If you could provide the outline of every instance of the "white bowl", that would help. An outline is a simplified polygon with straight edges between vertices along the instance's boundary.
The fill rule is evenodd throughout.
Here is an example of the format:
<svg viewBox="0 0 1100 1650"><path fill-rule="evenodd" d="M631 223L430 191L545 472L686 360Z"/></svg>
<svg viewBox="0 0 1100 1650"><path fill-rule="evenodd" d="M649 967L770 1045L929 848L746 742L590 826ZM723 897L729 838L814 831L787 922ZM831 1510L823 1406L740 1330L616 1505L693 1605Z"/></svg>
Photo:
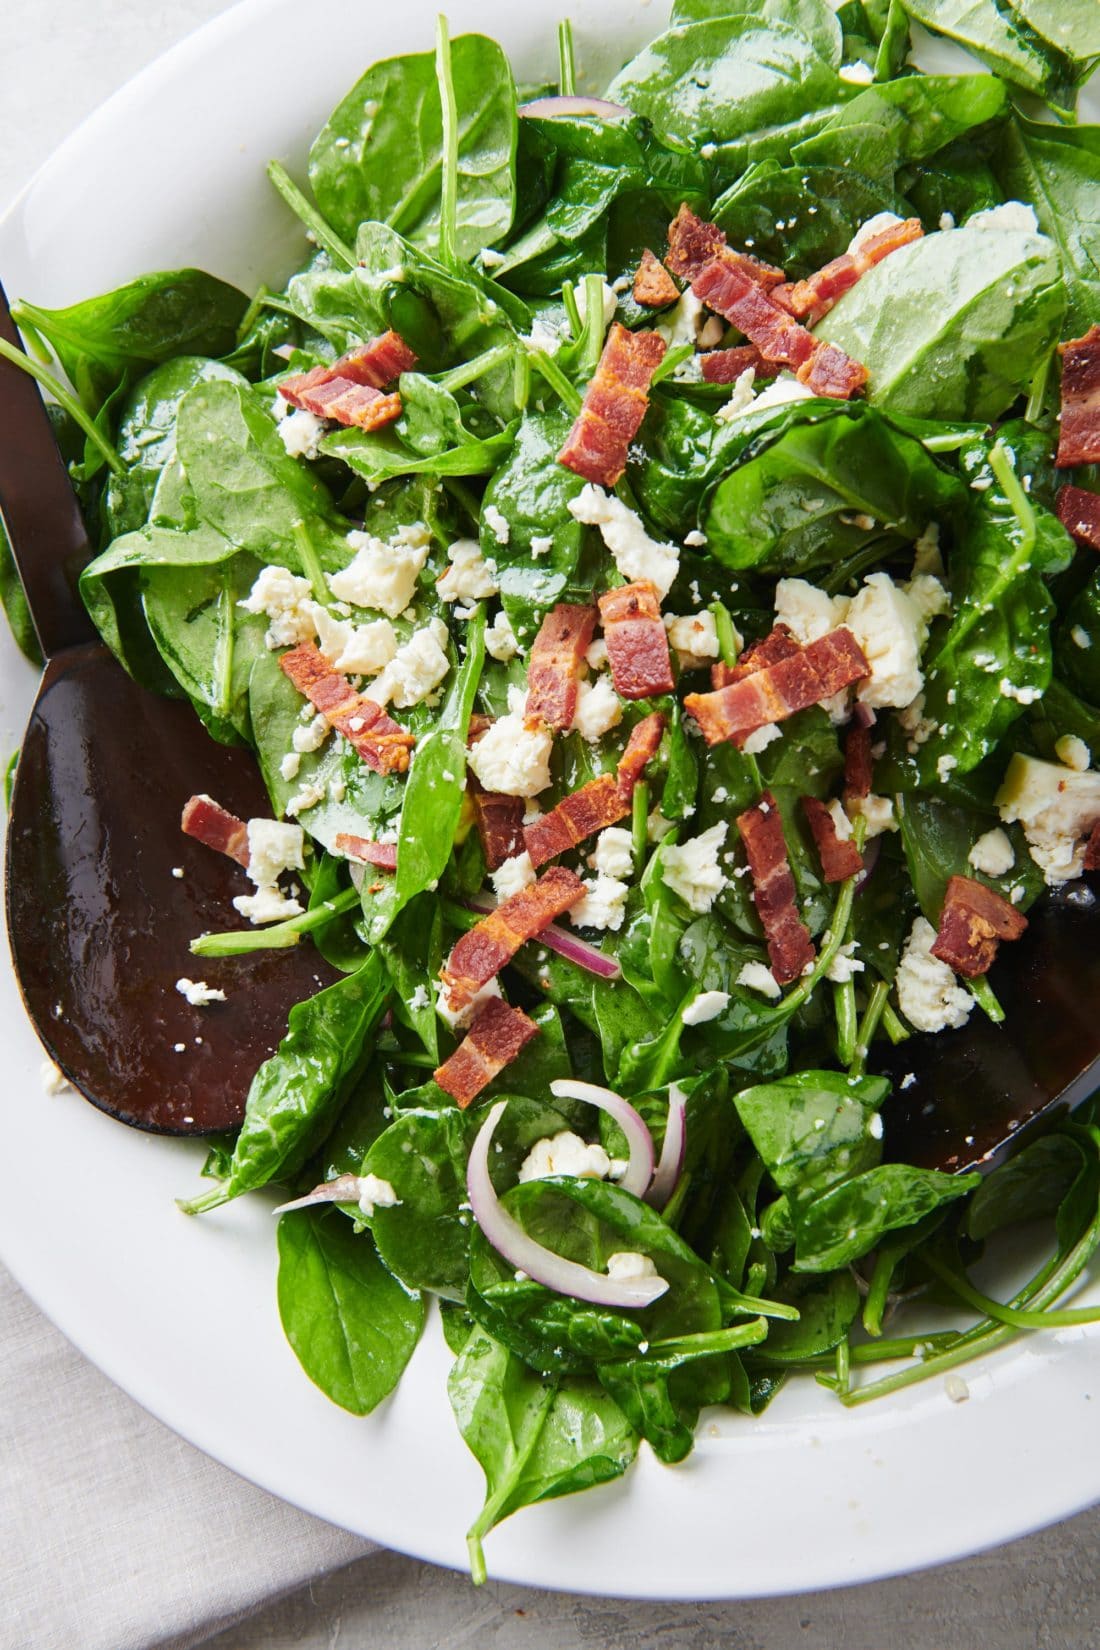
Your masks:
<svg viewBox="0 0 1100 1650"><path fill-rule="evenodd" d="M0 974L0 1029L8 1075L0 1091L6 1170L0 1208L0 1254L35 1300L88 1356L150 1411L208 1453L274 1493L337 1524L437 1563L465 1566L464 1531L481 1504L481 1475L453 1426L444 1388L449 1357L434 1324L394 1398L364 1422L341 1413L310 1386L284 1340L275 1308L272 1200L256 1196L199 1221L179 1215L172 1199L194 1188L202 1146L129 1132L74 1096L46 1098L38 1077L40 1054L9 970ZM523 1512L488 1538L491 1574L520 1582L634 1597L711 1598L780 1594L875 1578L959 1557L1073 1513L1100 1495L1100 1403L1092 1403L1097 1329L1030 1337L965 1372L970 1401L951 1403L940 1380L849 1413L809 1380L793 1383L759 1422L724 1413L703 1419L694 1456L677 1469L662 1468L646 1451L623 1483ZM180 45L118 94L49 160L0 227L0 272L8 291L48 305L71 302L147 270L194 263L248 287L289 270L302 251L301 237L264 179L264 162L276 155L300 173L309 138L363 66L393 52L431 46L434 3L366 7L360 0L248 0ZM452 0L452 32L479 29L503 40L525 78L555 73L557 5ZM591 90L662 25L662 13L634 0L576 0L570 8ZM8 748L17 742L34 692L33 674L6 639L0 649L0 724ZM42 1167L60 1168L69 1188L64 1199L40 1191Z"/></svg>

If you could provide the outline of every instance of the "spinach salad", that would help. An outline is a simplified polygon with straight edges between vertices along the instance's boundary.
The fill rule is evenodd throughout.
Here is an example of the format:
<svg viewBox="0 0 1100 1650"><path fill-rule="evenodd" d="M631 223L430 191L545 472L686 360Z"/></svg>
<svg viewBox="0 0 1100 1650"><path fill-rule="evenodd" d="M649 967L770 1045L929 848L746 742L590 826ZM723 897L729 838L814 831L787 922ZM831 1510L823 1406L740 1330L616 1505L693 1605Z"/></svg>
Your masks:
<svg viewBox="0 0 1100 1650"><path fill-rule="evenodd" d="M620 1477L643 1441L667 1464L687 1456L704 1405L759 1415L793 1371L811 1374L849 1406L954 1369L1020 1332L1095 1320L1097 1312L1054 1307L1100 1242L1100 1111L1090 1102L983 1179L889 1160L890 1081L874 1073L880 1049L999 1015L996 957L1051 886L1087 892L1100 844L1100 292L1100 128L1075 123L1075 97L1100 53L1093 0L844 0L677 0L668 26L597 98L578 95L570 26L561 25L559 83L519 87L499 45L472 34L369 67L312 142L306 187L273 162L269 176L307 235L300 266L250 297L195 269L154 274L67 309L14 308L100 552L81 577L87 609L124 668L154 691L187 697L215 740L252 746L271 797L271 819L238 821L205 796L187 803L183 828L241 861L241 892L222 932L195 937L196 959L312 942L338 981L293 1009L285 1041L255 1076L239 1136L214 1142L191 1213L278 1185L278 1309L304 1371L338 1405L365 1415L398 1383L436 1298L451 1351L450 1402L488 1486L469 1538L473 1575L484 1578L483 1537L517 1508ZM987 1298L968 1273L1000 1228L1045 1218L1051 1251L1007 1304ZM913 22L966 46L972 72L923 74L909 59ZM970 1328L914 1331L909 1297L970 1311ZM8 561L4 605L26 651L34 633ZM218 993L187 977L177 988L216 1015Z"/></svg>

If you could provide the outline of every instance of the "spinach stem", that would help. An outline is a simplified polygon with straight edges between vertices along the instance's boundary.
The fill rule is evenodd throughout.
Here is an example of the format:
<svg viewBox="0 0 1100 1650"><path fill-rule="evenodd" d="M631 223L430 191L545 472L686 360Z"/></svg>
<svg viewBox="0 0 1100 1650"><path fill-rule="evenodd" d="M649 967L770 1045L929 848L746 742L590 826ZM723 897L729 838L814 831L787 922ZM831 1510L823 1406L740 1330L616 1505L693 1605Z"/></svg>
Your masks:
<svg viewBox="0 0 1100 1650"><path fill-rule="evenodd" d="M265 284L261 284L251 300L237 329L235 341L239 349L255 322L266 306L266 300L270 295L269 290Z"/></svg>
<svg viewBox="0 0 1100 1650"><path fill-rule="evenodd" d="M513 354L514 382L513 393L517 408L522 411L526 410L530 397L530 364L526 350L518 349Z"/></svg>
<svg viewBox="0 0 1100 1650"><path fill-rule="evenodd" d="M604 339L603 300L604 281L600 274L587 274L584 279L585 304L584 343L582 353L582 373L587 382L595 372L602 354Z"/></svg>
<svg viewBox="0 0 1100 1650"><path fill-rule="evenodd" d="M1053 361L1053 353L1049 352L1044 358L1032 379L1024 415L1026 423L1037 424L1041 418L1051 366Z"/></svg>
<svg viewBox="0 0 1100 1650"><path fill-rule="evenodd" d="M584 330L584 324L582 320L573 283L566 279L562 284L562 300L573 339L579 341Z"/></svg>
<svg viewBox="0 0 1100 1650"><path fill-rule="evenodd" d="M436 45L436 73L440 96L442 116L442 164L439 244L440 260L452 266L456 261L457 195L458 185L458 119L452 72L450 37L446 18L442 13L437 16Z"/></svg>
<svg viewBox="0 0 1100 1650"><path fill-rule="evenodd" d="M1005 1013L986 976L977 976L967 982L971 994L994 1024L1001 1024L1005 1018Z"/></svg>
<svg viewBox="0 0 1100 1650"><path fill-rule="evenodd" d="M854 980L849 979L834 983L834 1007L837 1024L837 1061L842 1066L851 1067L857 1057L858 1039L857 1016Z"/></svg>
<svg viewBox="0 0 1100 1650"><path fill-rule="evenodd" d="M486 1500L481 1512L467 1533L467 1543L470 1562L471 1579L475 1585L482 1585L488 1576L482 1544L483 1538L493 1527L501 1510L506 1504L536 1447L544 1429L546 1419L557 1395L558 1381L548 1380L538 1399L534 1425L530 1425L530 1436L522 1449L516 1453L509 1471L495 1493Z"/></svg>
<svg viewBox="0 0 1100 1650"><path fill-rule="evenodd" d="M114 473L120 475L125 474L125 466L113 447L77 398L43 365L21 350L0 337L0 358L5 359L37 381L74 420ZM12 315L22 329L26 326L19 314L19 305L12 307Z"/></svg>
<svg viewBox="0 0 1100 1650"><path fill-rule="evenodd" d="M632 815L631 820L632 842L632 854L636 868L644 865L648 838L649 786L644 779L635 784L632 796Z"/></svg>
<svg viewBox="0 0 1100 1650"><path fill-rule="evenodd" d="M315 597L319 604L327 607L331 600L331 594L327 586L323 570L304 520L299 520L293 524L293 534L301 560L305 576L309 578Z"/></svg>
<svg viewBox="0 0 1100 1650"><path fill-rule="evenodd" d="M666 378L672 375L681 364L695 355L695 346L691 344L677 345L668 350L656 369L651 380L651 385L659 383Z"/></svg>
<svg viewBox="0 0 1100 1650"><path fill-rule="evenodd" d="M582 396L552 359L541 349L534 349L529 352L530 363L556 392L567 409L575 415L580 412L582 404Z"/></svg>
<svg viewBox="0 0 1100 1650"><path fill-rule="evenodd" d="M314 239L334 260L351 270L357 262L355 254L336 234L323 217L298 188L280 162L273 160L267 166L268 177L285 202L304 225Z"/></svg>
<svg viewBox="0 0 1100 1650"><path fill-rule="evenodd" d="M217 610L217 637L214 660L215 681L216 685L215 706L220 716L228 718L232 706L234 642L235 632L235 602L230 573L225 571L218 597Z"/></svg>
<svg viewBox="0 0 1100 1650"><path fill-rule="evenodd" d="M977 1290L967 1278L941 1262L933 1253L926 1253L920 1257L924 1265L961 1300L994 1321L1022 1329L1050 1329L1070 1327L1100 1321L1100 1307L1058 1310L1030 1311L999 1303Z"/></svg>
<svg viewBox="0 0 1100 1650"><path fill-rule="evenodd" d="M856 1034L854 1054L849 1066L849 1076L858 1077L863 1074L869 1049L888 1002L889 984L885 981L878 981L872 989Z"/></svg>
<svg viewBox="0 0 1100 1650"><path fill-rule="evenodd" d="M881 1336L889 1288L897 1264L897 1254L884 1245L877 1252L862 1316L863 1327L867 1333L877 1338Z"/></svg>
<svg viewBox="0 0 1100 1650"><path fill-rule="evenodd" d="M721 601L716 600L707 607L714 617L721 661L724 665L732 667L736 662L739 652L738 635L729 611Z"/></svg>
<svg viewBox="0 0 1100 1650"><path fill-rule="evenodd" d="M508 361L513 354L513 345L505 343L498 345L442 374L434 380L438 386L449 392L463 387Z"/></svg>
<svg viewBox="0 0 1100 1650"><path fill-rule="evenodd" d="M574 96L576 87L575 78L575 64L572 26L569 19L564 19L559 23L558 32L559 66L559 88L561 96Z"/></svg>
<svg viewBox="0 0 1100 1650"><path fill-rule="evenodd" d="M199 956L231 956L272 949L287 949L297 944L301 935L321 927L333 918L357 907L361 901L356 889L349 888L313 909L279 923L257 930L239 930L203 934L191 942L190 951Z"/></svg>
<svg viewBox="0 0 1100 1650"><path fill-rule="evenodd" d="M910 1037L911 1033L891 1004L887 1001L882 1012L881 1023L891 1043L896 1046Z"/></svg>
<svg viewBox="0 0 1100 1650"><path fill-rule="evenodd" d="M27 351L44 366L49 367L53 364L54 358L53 353L36 326L24 317L20 322L20 329Z"/></svg>

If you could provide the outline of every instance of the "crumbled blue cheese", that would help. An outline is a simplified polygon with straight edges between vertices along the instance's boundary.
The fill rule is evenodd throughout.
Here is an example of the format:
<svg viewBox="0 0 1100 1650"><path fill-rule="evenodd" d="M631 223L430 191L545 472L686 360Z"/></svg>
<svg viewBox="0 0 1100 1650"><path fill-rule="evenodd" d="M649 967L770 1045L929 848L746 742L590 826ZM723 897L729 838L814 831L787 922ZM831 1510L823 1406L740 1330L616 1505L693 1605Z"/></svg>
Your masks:
<svg viewBox="0 0 1100 1650"><path fill-rule="evenodd" d="M607 668L609 663L609 656L606 641L602 636L594 639L586 651L585 660L591 670L598 672Z"/></svg>
<svg viewBox="0 0 1100 1650"><path fill-rule="evenodd" d="M248 596L237 605L249 613L266 615L270 622L265 638L267 648L287 647L312 640L315 634L312 593L310 580L297 576L282 566L268 566L261 570Z"/></svg>
<svg viewBox="0 0 1100 1650"><path fill-rule="evenodd" d="M552 552L554 541L551 535L533 535L530 540L530 549L533 557L539 558Z"/></svg>
<svg viewBox="0 0 1100 1650"><path fill-rule="evenodd" d="M916 1030L930 1033L960 1027L967 1021L976 1000L958 984L950 967L930 952L937 936L931 924L922 916L916 919L901 956L896 978L898 1000L902 1013Z"/></svg>
<svg viewBox="0 0 1100 1650"><path fill-rule="evenodd" d="M715 417L724 423L746 412L753 405L756 398L755 389L756 369L751 366L744 369L738 376L731 389L729 398L716 412Z"/></svg>
<svg viewBox="0 0 1100 1650"><path fill-rule="evenodd" d="M491 504L484 507L482 514L482 519L489 528L497 542L502 546L508 544L510 537L510 525L497 506Z"/></svg>
<svg viewBox="0 0 1100 1650"><path fill-rule="evenodd" d="M526 697L521 689L509 688L509 713L497 720L468 752L468 764L485 789L508 795L534 798L550 785L549 763L553 746L553 734L539 718L527 719L525 711Z"/></svg>
<svg viewBox="0 0 1100 1650"><path fill-rule="evenodd" d="M479 1009L492 998L500 998L502 994L499 980L494 976L474 994L472 1000L457 1009L453 1004L446 986L442 980L437 983L436 1012L451 1030L463 1030L469 1026Z"/></svg>
<svg viewBox="0 0 1100 1650"><path fill-rule="evenodd" d="M707 323L707 312L701 301L689 287L674 305L657 320L655 328L670 350L687 345L695 346L700 334Z"/></svg>
<svg viewBox="0 0 1100 1650"><path fill-rule="evenodd" d="M281 758L279 772L285 782L290 783L296 779L300 770L301 757L299 753L293 750L288 752Z"/></svg>
<svg viewBox="0 0 1100 1650"><path fill-rule="evenodd" d="M883 211L862 222L848 245L847 252L851 255L858 253L866 243L877 235L904 221L899 217L890 211ZM841 69L841 76L845 72Z"/></svg>
<svg viewBox="0 0 1100 1650"><path fill-rule="evenodd" d="M536 874L528 852L524 851L507 859L489 876L498 900L505 900L536 881Z"/></svg>
<svg viewBox="0 0 1100 1650"><path fill-rule="evenodd" d="M664 623L671 646L675 649L682 667L690 668L718 658L720 651L714 614L707 609L695 614L681 616L670 614L664 616Z"/></svg>
<svg viewBox="0 0 1100 1650"><path fill-rule="evenodd" d="M865 820L865 835L868 840L887 831L897 831L899 827L894 811L893 799L872 793L865 797L849 799L850 813Z"/></svg>
<svg viewBox="0 0 1100 1650"><path fill-rule="evenodd" d="M756 961L749 961L744 964L735 980L735 984L755 991L770 999L778 999L781 994L781 989L770 969L763 963Z"/></svg>
<svg viewBox="0 0 1100 1650"><path fill-rule="evenodd" d="M1083 650L1089 649L1093 643L1090 633L1085 630L1083 626L1077 624L1072 627L1070 634L1074 645Z"/></svg>
<svg viewBox="0 0 1100 1650"><path fill-rule="evenodd" d="M361 1214L368 1219L374 1215L376 1208L390 1208L398 1206L401 1201L398 1197L392 1183L372 1173L358 1177L358 1207Z"/></svg>
<svg viewBox="0 0 1100 1650"><path fill-rule="evenodd" d="M623 578L629 581L648 580L655 585L662 600L667 595L679 569L679 550L671 544L658 542L650 538L639 516L615 496L588 482L576 498L569 501L568 508L575 519L584 524L597 527Z"/></svg>
<svg viewBox="0 0 1100 1650"><path fill-rule="evenodd" d="M70 1090L72 1086L58 1066L52 1061L44 1058L40 1065L39 1071L41 1087L47 1095L59 1095Z"/></svg>
<svg viewBox="0 0 1100 1650"><path fill-rule="evenodd" d="M966 220L966 229L994 230L1035 235L1039 233L1039 226L1036 214L1032 206L1017 200L1009 200L991 208L984 209L973 214Z"/></svg>
<svg viewBox="0 0 1100 1650"><path fill-rule="evenodd" d="M213 1002L226 1002L226 995L223 990L209 987L204 981L196 982L182 976L176 983L175 988L186 1000L190 1005L198 1007L207 1005Z"/></svg>
<svg viewBox="0 0 1100 1650"><path fill-rule="evenodd" d="M870 86L874 80L874 69L864 61L858 60L851 63L842 64L837 72L840 79L846 83L861 86Z"/></svg>
<svg viewBox="0 0 1100 1650"><path fill-rule="evenodd" d="M317 713L304 725L300 723L292 732L292 743L294 752L300 754L309 754L319 750L331 732L331 727L324 715Z"/></svg>
<svg viewBox="0 0 1100 1650"><path fill-rule="evenodd" d="M837 839L841 841L851 840L852 835L852 823L841 801L833 798L826 806L832 820Z"/></svg>
<svg viewBox="0 0 1100 1650"><path fill-rule="evenodd" d="M940 545L940 531L938 523L930 521L914 544L913 582L923 575L930 575L941 581L946 575Z"/></svg>
<svg viewBox="0 0 1100 1650"><path fill-rule="evenodd" d="M745 392L753 386L743 373L739 378L729 401L718 409L715 416L719 421L730 422L748 413L754 414L801 400L814 398L814 392L801 383L794 375L785 372L779 374L774 381L747 400Z"/></svg>
<svg viewBox="0 0 1100 1650"><path fill-rule="evenodd" d="M278 885L278 878L285 872L304 869L304 832L301 826L269 819L255 818L247 822L249 857L247 872L256 889L256 894L236 896L233 901L234 908L256 925L301 914L303 908L297 899L285 896Z"/></svg>
<svg viewBox="0 0 1100 1650"><path fill-rule="evenodd" d="M610 285L604 280L601 290L602 311L601 316L602 329L605 331L614 317L617 306L617 295ZM587 322L588 282L582 278L575 291L575 299L579 318L583 327Z"/></svg>
<svg viewBox="0 0 1100 1650"><path fill-rule="evenodd" d="M313 780L305 784L286 802L284 811L288 818L294 818L311 808L316 806L325 799L327 792L326 784L320 780Z"/></svg>
<svg viewBox="0 0 1100 1650"><path fill-rule="evenodd" d="M700 992L684 1009L681 1016L684 1026L692 1026L708 1022L717 1018L724 1012L730 1002L730 993L718 990Z"/></svg>
<svg viewBox="0 0 1100 1650"><path fill-rule="evenodd" d="M492 624L487 627L485 634L486 648L491 657L501 662L508 662L519 652L519 646L511 622L506 612L502 610L494 618Z"/></svg>
<svg viewBox="0 0 1100 1650"><path fill-rule="evenodd" d="M826 969L826 976L831 982L842 984L849 982L865 969L865 964L857 955L858 941L852 941L840 947Z"/></svg>
<svg viewBox="0 0 1100 1650"><path fill-rule="evenodd" d="M358 607L376 609L392 620L409 606L415 591L418 577L426 562L432 536L424 524L417 523L397 530L392 542L387 543L367 532L353 530L346 535L348 545L355 551L354 559L346 568L328 578L329 587L336 598Z"/></svg>
<svg viewBox="0 0 1100 1650"><path fill-rule="evenodd" d="M600 674L593 683L583 680L578 683L576 706L571 728L590 742L596 742L620 722L623 714L622 704L607 676Z"/></svg>
<svg viewBox="0 0 1100 1650"><path fill-rule="evenodd" d="M304 409L294 411L280 420L277 427L279 436L288 455L314 460L320 457L320 440L326 432L325 420ZM279 401L285 406L284 398L278 397Z"/></svg>
<svg viewBox="0 0 1100 1650"><path fill-rule="evenodd" d="M1015 855L1010 839L1004 830L998 827L986 832L975 841L968 854L968 863L976 870L991 877L1004 876L1015 864Z"/></svg>
<svg viewBox="0 0 1100 1650"><path fill-rule="evenodd" d="M860 592L853 598L842 621L851 631L868 659L872 674L856 689L859 700L874 708L905 707L915 699L924 685L920 656L927 634L927 623L921 608L909 593L882 571L867 576Z"/></svg>
<svg viewBox="0 0 1100 1650"><path fill-rule="evenodd" d="M719 854L726 838L728 825L723 821L680 845L672 845L662 849L661 874L664 881L695 913L704 914L710 911L728 880L719 865Z"/></svg>
<svg viewBox="0 0 1100 1650"><path fill-rule="evenodd" d="M447 553L449 565L437 582L437 593L444 602L462 601L467 602L488 598L498 593L499 588L496 564L490 559L483 557L479 542L472 539L460 539L449 547Z"/></svg>
<svg viewBox="0 0 1100 1650"><path fill-rule="evenodd" d="M1058 885L1082 875L1085 841L1100 816L1100 772L1076 770L1065 765L1046 762L1017 752L1013 755L995 801L1004 823L1018 822L1022 825L1032 859L1042 868L1047 884Z"/></svg>
<svg viewBox="0 0 1100 1650"><path fill-rule="evenodd" d="M752 756L759 754L776 740L782 737L782 729L775 723L768 723L755 730L744 740L741 748L745 754Z"/></svg>
<svg viewBox="0 0 1100 1650"><path fill-rule="evenodd" d="M788 627L800 645L807 646L844 623L849 603L843 596L832 597L803 578L779 579L775 591L775 621Z"/></svg>
<svg viewBox="0 0 1100 1650"><path fill-rule="evenodd" d="M600 872L595 878L584 879L585 895L569 909L569 919L575 926L617 931L622 927L629 890L627 882Z"/></svg>
<svg viewBox="0 0 1100 1650"><path fill-rule="evenodd" d="M606 1270L609 1277L615 1281L624 1282L635 1281L658 1276L657 1268L650 1257L638 1252L626 1251L612 1253L608 1258Z"/></svg>
<svg viewBox="0 0 1100 1650"><path fill-rule="evenodd" d="M1078 772L1083 772L1089 769L1091 762L1091 749L1080 737L1070 734L1064 734L1055 741L1055 753L1064 765Z"/></svg>
<svg viewBox="0 0 1100 1650"><path fill-rule="evenodd" d="M661 842L664 836L674 829L674 822L665 817L658 806L652 809L647 817L647 840L651 845Z"/></svg>
<svg viewBox="0 0 1100 1650"><path fill-rule="evenodd" d="M313 611L320 652L335 671L358 675L375 675L393 659L397 651L397 641L391 622L386 618L381 618L364 625L356 625L352 621L336 618L320 604L314 604Z"/></svg>
<svg viewBox="0 0 1100 1650"><path fill-rule="evenodd" d="M629 877L633 870L633 841L631 832L623 827L610 826L601 831L597 837L590 862L597 871L607 876L621 879Z"/></svg>
<svg viewBox="0 0 1100 1650"><path fill-rule="evenodd" d="M384 707L391 702L401 709L421 703L440 685L451 667L446 650L448 631L442 620L433 618L427 625L414 632L370 685L370 699Z"/></svg>
<svg viewBox="0 0 1100 1650"><path fill-rule="evenodd" d="M553 1136L545 1137L534 1144L518 1170L518 1181L526 1182L564 1175L579 1178L607 1179L613 1162L601 1145L588 1143L571 1131L563 1130Z"/></svg>

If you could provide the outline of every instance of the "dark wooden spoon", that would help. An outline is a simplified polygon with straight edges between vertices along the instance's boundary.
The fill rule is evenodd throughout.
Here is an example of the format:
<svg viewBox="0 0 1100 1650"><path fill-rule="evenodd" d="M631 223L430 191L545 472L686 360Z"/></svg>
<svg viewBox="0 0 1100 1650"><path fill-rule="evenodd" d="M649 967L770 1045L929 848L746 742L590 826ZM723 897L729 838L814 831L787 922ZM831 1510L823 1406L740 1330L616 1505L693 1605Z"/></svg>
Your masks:
<svg viewBox="0 0 1100 1650"><path fill-rule="evenodd" d="M93 552L37 386L30 377L0 357L0 508L47 664L17 766L7 841L7 922L13 963L27 1011L47 1050L69 1080L95 1105L132 1126L163 1133L204 1134L239 1126L251 1077L283 1036L290 1007L337 977L310 944L221 961L190 957L188 943L199 932L237 925L231 899L251 886L236 864L181 834L180 811L190 794L207 792L243 818L270 814L270 802L251 751L214 742L187 702L154 696L135 684L98 640L77 593L77 576ZM194 1008L175 988L180 977L197 977L225 991L227 1002ZM0 288L0 337L19 343Z"/></svg>

